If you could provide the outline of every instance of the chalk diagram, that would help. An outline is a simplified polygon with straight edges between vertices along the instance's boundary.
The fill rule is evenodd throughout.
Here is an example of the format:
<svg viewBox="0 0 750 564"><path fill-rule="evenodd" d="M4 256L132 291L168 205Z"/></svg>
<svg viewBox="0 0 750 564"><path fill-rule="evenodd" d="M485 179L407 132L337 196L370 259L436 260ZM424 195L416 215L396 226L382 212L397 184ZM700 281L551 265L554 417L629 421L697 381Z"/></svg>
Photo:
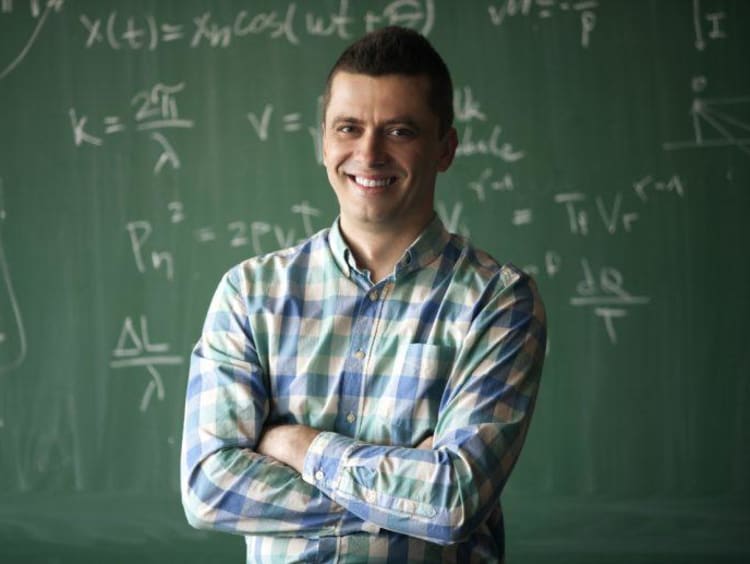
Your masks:
<svg viewBox="0 0 750 564"><path fill-rule="evenodd" d="M11 61L4 61L0 60L0 81L7 77L24 59L36 41L40 33L44 27L50 13L53 9L59 12L63 6L64 0L48 0L46 3L39 0L30 0L29 4L31 15L36 22L30 35L17 54ZM13 0L0 0L0 13L13 13ZM45 4L43 8L40 4Z"/></svg>
<svg viewBox="0 0 750 564"><path fill-rule="evenodd" d="M707 82L705 77L695 77L693 81L693 90L696 95L693 100L689 114L691 118L693 133L693 139L663 143L663 149L668 150L678 150L700 148L723 147L734 147L750 156L750 96L743 96L724 98L704 98L699 95L705 89Z"/></svg>
<svg viewBox="0 0 750 564"><path fill-rule="evenodd" d="M2 179L0 179L0 375L19 367L26 358L27 351L25 331L21 311L14 292L9 269L4 250L1 227L6 215L2 202Z"/></svg>

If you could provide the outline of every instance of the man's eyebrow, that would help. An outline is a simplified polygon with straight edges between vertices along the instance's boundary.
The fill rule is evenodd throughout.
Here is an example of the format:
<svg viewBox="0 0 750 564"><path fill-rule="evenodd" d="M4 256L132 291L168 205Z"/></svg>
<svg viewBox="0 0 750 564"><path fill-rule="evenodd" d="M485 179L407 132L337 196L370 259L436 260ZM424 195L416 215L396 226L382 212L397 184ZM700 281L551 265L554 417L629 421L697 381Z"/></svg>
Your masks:
<svg viewBox="0 0 750 564"><path fill-rule="evenodd" d="M383 126L404 125L415 130L421 130L421 128L417 122L412 118L408 116L395 116L378 125ZM342 115L340 116L335 116L331 118L331 123L336 124L344 123L360 125L365 122L357 117Z"/></svg>
<svg viewBox="0 0 750 564"><path fill-rule="evenodd" d="M363 121L353 116L347 116L344 115L340 116L335 116L331 118L331 123L352 123L359 124Z"/></svg>
<svg viewBox="0 0 750 564"><path fill-rule="evenodd" d="M420 130L421 128L417 122L412 118L408 116L397 116L385 121L384 125L388 126L397 125L403 125L415 130Z"/></svg>

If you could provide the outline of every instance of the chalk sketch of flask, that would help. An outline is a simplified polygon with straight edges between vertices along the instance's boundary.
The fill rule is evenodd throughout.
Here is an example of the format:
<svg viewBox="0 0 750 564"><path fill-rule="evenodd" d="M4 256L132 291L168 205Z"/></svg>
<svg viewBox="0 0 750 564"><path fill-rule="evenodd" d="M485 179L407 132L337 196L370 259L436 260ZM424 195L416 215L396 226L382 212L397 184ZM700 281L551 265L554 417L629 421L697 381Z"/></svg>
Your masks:
<svg viewBox="0 0 750 564"><path fill-rule="evenodd" d="M26 357L27 347L23 321L19 305L14 292L9 269L3 245L2 233L0 229L0 375L13 370L21 365ZM4 210L0 210L0 223L4 218Z"/></svg>

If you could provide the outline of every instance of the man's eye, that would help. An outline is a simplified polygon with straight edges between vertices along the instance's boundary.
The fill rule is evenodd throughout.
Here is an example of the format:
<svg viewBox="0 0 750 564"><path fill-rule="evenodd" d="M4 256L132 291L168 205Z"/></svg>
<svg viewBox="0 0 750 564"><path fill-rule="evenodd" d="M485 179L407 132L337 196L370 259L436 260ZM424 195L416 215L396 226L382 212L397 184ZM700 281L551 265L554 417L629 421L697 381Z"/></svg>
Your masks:
<svg viewBox="0 0 750 564"><path fill-rule="evenodd" d="M355 129L354 126L350 125L342 125L337 128L337 132L347 134L353 133Z"/></svg>
<svg viewBox="0 0 750 564"><path fill-rule="evenodd" d="M405 128L395 128L390 131L390 135L396 137L411 137L415 134L412 130Z"/></svg>

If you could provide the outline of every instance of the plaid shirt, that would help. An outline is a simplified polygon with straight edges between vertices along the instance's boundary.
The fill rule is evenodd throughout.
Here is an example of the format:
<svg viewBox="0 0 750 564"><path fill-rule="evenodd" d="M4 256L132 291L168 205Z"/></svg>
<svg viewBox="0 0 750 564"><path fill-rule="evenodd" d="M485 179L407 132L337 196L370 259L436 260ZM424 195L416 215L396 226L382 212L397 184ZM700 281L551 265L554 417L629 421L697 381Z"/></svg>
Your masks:
<svg viewBox="0 0 750 564"><path fill-rule="evenodd" d="M545 311L532 279L511 265L501 266L460 237L447 232L437 217L404 254L391 276L373 285L367 272L358 270L337 223L294 248L247 260L229 271L222 279L210 305L202 334L193 352L187 393L182 455L182 500L188 519L193 526L243 534L246 538L248 562L494 562L504 557L504 538L500 493L521 450L537 392L545 348ZM253 451L268 423L300 423L322 431L306 453L303 473ZM432 450L414 448L429 435L435 437Z"/></svg>

